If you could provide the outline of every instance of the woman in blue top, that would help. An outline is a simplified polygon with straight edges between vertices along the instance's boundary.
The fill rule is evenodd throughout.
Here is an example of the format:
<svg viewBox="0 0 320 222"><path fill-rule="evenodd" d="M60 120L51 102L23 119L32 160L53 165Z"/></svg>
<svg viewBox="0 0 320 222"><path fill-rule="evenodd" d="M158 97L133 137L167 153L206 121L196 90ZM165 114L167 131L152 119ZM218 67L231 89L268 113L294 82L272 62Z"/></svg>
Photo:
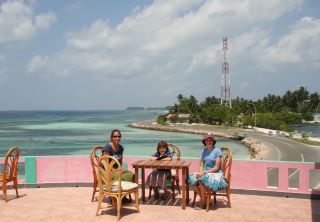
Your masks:
<svg viewBox="0 0 320 222"><path fill-rule="evenodd" d="M216 191L217 190L227 185L222 173L221 166L222 161L221 160L222 154L219 148L215 147L216 141L213 134L205 134L202 141L205 147L202 151L201 156L199 172L194 173L189 176L188 180L191 185L194 186L194 192L198 193L201 199L201 207L204 208L206 203L205 204L206 194L206 188L210 188Z"/></svg>

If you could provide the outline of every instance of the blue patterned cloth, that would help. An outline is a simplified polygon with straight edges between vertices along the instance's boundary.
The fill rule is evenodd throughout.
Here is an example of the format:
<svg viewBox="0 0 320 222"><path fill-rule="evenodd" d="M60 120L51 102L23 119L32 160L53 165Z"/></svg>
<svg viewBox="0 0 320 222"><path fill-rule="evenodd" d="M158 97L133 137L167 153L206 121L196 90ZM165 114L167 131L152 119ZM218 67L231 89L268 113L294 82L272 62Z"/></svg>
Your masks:
<svg viewBox="0 0 320 222"><path fill-rule="evenodd" d="M195 173L192 174L188 176L188 183L192 186L198 185L197 184L201 181L206 187L210 188L215 191L219 190L224 189L228 186L227 180L225 178L222 173L208 173L199 178L197 178Z"/></svg>

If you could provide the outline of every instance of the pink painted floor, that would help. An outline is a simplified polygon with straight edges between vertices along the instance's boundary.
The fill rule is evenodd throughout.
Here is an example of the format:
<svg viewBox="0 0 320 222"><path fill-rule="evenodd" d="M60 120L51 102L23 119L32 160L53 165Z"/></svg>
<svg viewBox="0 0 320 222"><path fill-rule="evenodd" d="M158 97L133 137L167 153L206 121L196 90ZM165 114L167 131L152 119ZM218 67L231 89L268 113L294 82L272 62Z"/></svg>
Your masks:
<svg viewBox="0 0 320 222"><path fill-rule="evenodd" d="M217 205L211 206L210 211L200 210L195 210L188 205L186 210L182 210L180 205L180 196L176 197L177 202L167 201L157 201L151 200L140 205L140 213L136 213L134 206L127 206L122 208L120 221L141 222L165 221L186 222L204 222L221 221L225 222L232 221L300 221L320 221L320 200L315 200L262 196L232 194L231 198L232 202L232 208L227 208L225 198L219 197ZM83 222L98 221L109 222L116 221L116 211L112 208L106 208L100 212L99 216L95 216L97 202L90 202L92 188L77 187L72 188L44 188L22 189L19 190L21 197L16 200L13 189L8 191L10 200L7 204L2 199L2 195L0 195L0 222L15 221L36 222L40 221L51 222L49 221L62 222Z"/></svg>

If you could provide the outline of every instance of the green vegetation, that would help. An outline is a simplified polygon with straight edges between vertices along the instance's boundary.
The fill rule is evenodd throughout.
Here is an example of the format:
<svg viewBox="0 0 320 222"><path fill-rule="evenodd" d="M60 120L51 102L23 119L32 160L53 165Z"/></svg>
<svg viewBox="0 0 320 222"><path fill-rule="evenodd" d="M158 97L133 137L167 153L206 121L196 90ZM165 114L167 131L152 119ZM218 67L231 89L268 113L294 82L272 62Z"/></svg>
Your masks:
<svg viewBox="0 0 320 222"><path fill-rule="evenodd" d="M304 139L290 138L292 140L299 142L304 143L309 145L320 146L320 142L308 140L309 139Z"/></svg>
<svg viewBox="0 0 320 222"><path fill-rule="evenodd" d="M157 123L164 125L166 124L166 120L165 115L159 115L157 118Z"/></svg>
<svg viewBox="0 0 320 222"><path fill-rule="evenodd" d="M180 94L177 96L178 102L172 106L168 107L171 114L175 114L173 119L170 120L173 122L180 122L179 118L179 114L190 114L189 121L191 123L202 123L229 126L237 126L246 127L250 125L271 129L285 131L289 132L294 130L289 126L292 124L299 124L304 120L309 121L313 120L312 112L316 112L320 102L320 95L316 92L310 94L305 87L301 87L297 90L292 92L288 90L282 97L269 94L261 100L254 101L236 97L238 98L232 100L232 108L222 105L219 98L211 97L207 97L204 101L199 103L196 98L192 95L188 98ZM158 118L160 124L165 122L165 116Z"/></svg>

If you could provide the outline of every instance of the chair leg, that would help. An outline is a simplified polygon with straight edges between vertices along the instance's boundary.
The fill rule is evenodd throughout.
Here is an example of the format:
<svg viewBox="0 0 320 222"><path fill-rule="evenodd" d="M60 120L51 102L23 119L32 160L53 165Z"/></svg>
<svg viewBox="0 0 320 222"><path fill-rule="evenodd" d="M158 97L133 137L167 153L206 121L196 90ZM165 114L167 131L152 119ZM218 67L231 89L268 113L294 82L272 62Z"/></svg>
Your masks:
<svg viewBox="0 0 320 222"><path fill-rule="evenodd" d="M231 201L230 194L230 190L227 190L226 194L227 194L228 203L228 207L231 208Z"/></svg>
<svg viewBox="0 0 320 222"><path fill-rule="evenodd" d="M18 183L17 179L14 179L13 181L16 193L16 197L19 198L18 189Z"/></svg>
<svg viewBox="0 0 320 222"><path fill-rule="evenodd" d="M119 221L120 217L120 213L122 201L122 198L121 197L117 197L117 221Z"/></svg>
<svg viewBox="0 0 320 222"><path fill-rule="evenodd" d="M95 201L94 200L95 194L97 190L97 184L95 181L93 184L93 190L91 202Z"/></svg>
<svg viewBox="0 0 320 222"><path fill-rule="evenodd" d="M179 177L177 177L176 182L177 187L179 192L180 195L181 193L180 187L179 184Z"/></svg>
<svg viewBox="0 0 320 222"><path fill-rule="evenodd" d="M206 200L206 212L210 211L209 210L211 197L211 191L212 190L208 189L207 189L206 193L207 191Z"/></svg>
<svg viewBox="0 0 320 222"><path fill-rule="evenodd" d="M99 194L99 198L96 212L96 216L98 216L99 209L100 209L103 198L103 195L101 198Z"/></svg>
<svg viewBox="0 0 320 222"><path fill-rule="evenodd" d="M138 214L139 212L140 214L139 203L139 196L138 189L135 193L135 202Z"/></svg>
<svg viewBox="0 0 320 222"><path fill-rule="evenodd" d="M169 180L171 181L172 195L173 195L172 200L176 199L175 198L175 187L174 180Z"/></svg>
<svg viewBox="0 0 320 222"><path fill-rule="evenodd" d="M214 203L216 204L217 203L216 196L216 192L214 192Z"/></svg>
<svg viewBox="0 0 320 222"><path fill-rule="evenodd" d="M152 186L149 186L149 201L151 199L152 189L153 189Z"/></svg>
<svg viewBox="0 0 320 222"><path fill-rule="evenodd" d="M6 182L3 182L2 186L3 192L3 198L5 202L8 202L7 197L7 187Z"/></svg>
<svg viewBox="0 0 320 222"><path fill-rule="evenodd" d="M132 201L132 198L130 193L129 196L129 200Z"/></svg>

